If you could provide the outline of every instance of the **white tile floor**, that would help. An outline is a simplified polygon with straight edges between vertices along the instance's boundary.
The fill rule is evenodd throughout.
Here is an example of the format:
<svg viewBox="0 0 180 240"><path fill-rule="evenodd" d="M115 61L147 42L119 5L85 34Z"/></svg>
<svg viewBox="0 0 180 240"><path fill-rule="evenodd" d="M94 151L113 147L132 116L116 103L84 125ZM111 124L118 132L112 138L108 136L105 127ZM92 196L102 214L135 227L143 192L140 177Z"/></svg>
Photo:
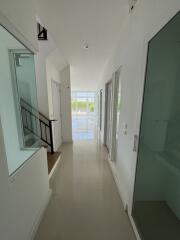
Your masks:
<svg viewBox="0 0 180 240"><path fill-rule="evenodd" d="M62 148L62 162L61 166L58 170L56 177L53 183L53 195L49 205L37 233L36 240L134 240L135 238L131 225L127 216L123 209L122 203L121 201L106 158L106 152L103 147L98 144L94 141L77 141L72 145L64 145Z"/></svg>
<svg viewBox="0 0 180 240"><path fill-rule="evenodd" d="M95 139L96 135L96 119L95 115L72 115L72 130L73 140L91 140Z"/></svg>

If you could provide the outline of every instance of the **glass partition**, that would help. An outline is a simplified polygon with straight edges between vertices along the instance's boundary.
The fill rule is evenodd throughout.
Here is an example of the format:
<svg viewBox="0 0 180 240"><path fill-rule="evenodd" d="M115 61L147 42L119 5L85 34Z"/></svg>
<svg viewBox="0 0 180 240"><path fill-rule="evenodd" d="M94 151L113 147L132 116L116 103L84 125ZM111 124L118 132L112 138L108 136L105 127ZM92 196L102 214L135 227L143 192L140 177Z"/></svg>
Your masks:
<svg viewBox="0 0 180 240"><path fill-rule="evenodd" d="M22 148L31 148L38 147L40 143L39 141L40 131L38 118L39 116L37 109L38 109L37 99L36 84L35 71L34 60L34 56L31 52L26 49L10 49L9 52L12 76L12 82L14 91L14 95L16 103L16 114L18 121L20 125L18 129L19 129L19 138Z"/></svg>
<svg viewBox="0 0 180 240"><path fill-rule="evenodd" d="M36 88L36 84L34 60L34 55L12 35L7 31L4 27L0 26L0 97L0 114L2 122L2 125L8 165L9 170L9 174L11 174L18 168L39 148L40 144L38 135L39 131L39 127L37 123L38 111Z"/></svg>
<svg viewBox="0 0 180 240"><path fill-rule="evenodd" d="M132 215L139 232L142 240L167 240L171 239L176 240L180 239L180 108L179 104L180 100L180 12L150 41L149 46L147 67L143 103L138 155L133 208Z"/></svg>

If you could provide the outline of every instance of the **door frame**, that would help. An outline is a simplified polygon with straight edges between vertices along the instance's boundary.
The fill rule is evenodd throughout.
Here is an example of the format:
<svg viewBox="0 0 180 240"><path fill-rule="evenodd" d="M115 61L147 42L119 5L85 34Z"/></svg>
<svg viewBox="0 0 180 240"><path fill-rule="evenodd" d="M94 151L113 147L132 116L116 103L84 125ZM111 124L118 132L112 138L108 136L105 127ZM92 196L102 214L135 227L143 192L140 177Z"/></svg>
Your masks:
<svg viewBox="0 0 180 240"><path fill-rule="evenodd" d="M56 81L52 78L51 79L51 88L52 104L52 110L53 120L57 120L54 118L54 112L53 97L53 84L55 84L59 86L59 91L60 103L59 101L60 109L60 118L61 122L60 120L61 137L61 145L63 140L62 137L62 120L61 105L61 83ZM55 151L57 151L56 147L55 138L54 127L55 129L54 123L53 121L53 139L54 147Z"/></svg>
<svg viewBox="0 0 180 240"><path fill-rule="evenodd" d="M108 103L109 99L108 94L108 88L109 84L112 84L111 93L112 95L113 91L113 78L111 78L105 85L105 109L104 124L104 141L103 139L104 144L108 151L109 152L111 152L111 149L108 149L108 146L106 145L107 137L107 131L108 133L107 128L108 126L107 125L108 109ZM112 117L112 112L113 104L112 99L114 98L111 98L111 102L110 103L111 106L110 113ZM111 132L112 129L110 129L110 136L112 135ZM111 143L111 137L110 139L110 145Z"/></svg>
<svg viewBox="0 0 180 240"><path fill-rule="evenodd" d="M113 77L112 94L112 113L112 126L111 139L112 145L110 157L111 161L116 162L117 142L116 138L116 134L118 130L119 129L117 129L119 125L117 127L117 116L118 104L119 92L121 92L121 76L122 66L121 66L113 73ZM118 78L116 78L116 74L118 74ZM120 116L119 117L120 119ZM118 120L119 122L119 119Z"/></svg>
<svg viewBox="0 0 180 240"><path fill-rule="evenodd" d="M102 102L103 94L103 89L100 89L99 94L99 108L98 106L99 111L98 115L99 119L99 131L102 132L102 112L103 100Z"/></svg>

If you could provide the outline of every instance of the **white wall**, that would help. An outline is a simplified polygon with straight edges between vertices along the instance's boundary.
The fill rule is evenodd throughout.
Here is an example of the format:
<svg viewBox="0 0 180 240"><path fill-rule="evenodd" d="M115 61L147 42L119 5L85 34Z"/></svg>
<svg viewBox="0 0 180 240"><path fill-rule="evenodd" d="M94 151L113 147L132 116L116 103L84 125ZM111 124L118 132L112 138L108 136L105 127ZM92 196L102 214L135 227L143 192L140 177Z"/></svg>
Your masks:
<svg viewBox="0 0 180 240"><path fill-rule="evenodd" d="M12 2L11 0L0 0L0 12L1 14L0 19L4 21L8 25L10 24L9 23L16 28L16 30L14 29L12 30L19 33L19 38L23 38L23 42L27 43L25 45L29 44L29 47L33 48L34 50L38 50L37 33L36 20L35 16L36 12L35 11L36 7L35 4L35 0L30 0L32 1L26 0L16 0Z"/></svg>
<svg viewBox="0 0 180 240"><path fill-rule="evenodd" d="M56 67L47 59L46 64L46 71L47 79L47 83L48 89L47 87L48 95L48 99L49 111L49 115L50 119L53 119L54 115L53 117L53 107L52 90L52 79L58 83L61 83L60 77L60 73Z"/></svg>
<svg viewBox="0 0 180 240"><path fill-rule="evenodd" d="M37 87L38 103L39 111L50 119L54 119L53 109L52 88L52 79L57 82L61 83L60 71L66 64L67 63L63 61L64 59L60 52L56 47L55 43L49 33L48 35L48 40L46 41L39 41L39 51L36 57L36 63L37 83ZM53 132L54 145L54 149L57 150L58 148L56 147L60 144L56 142L55 141L55 135ZM67 113L62 112L62 116L63 115ZM58 57L59 55L59 59L58 61ZM63 98L62 101L64 101Z"/></svg>
<svg viewBox="0 0 180 240"><path fill-rule="evenodd" d="M0 209L1 215L0 224L1 240L11 240L16 239L20 240L31 239L37 224L50 196L48 177L47 162L47 157L46 150L42 148L35 154L13 175L9 178L8 171L7 162L2 132L1 123L0 126L0 150L1 154L0 159L0 187L1 191L0 200Z"/></svg>
<svg viewBox="0 0 180 240"><path fill-rule="evenodd" d="M48 88L49 86L48 82L49 78L47 78L47 74L48 72L46 64L47 58L52 51L57 48L56 47L55 44L51 37L48 34L48 40L46 41L39 41L38 44L39 48L39 52L37 54L35 59L36 61L36 65L37 83L37 87L38 103L39 109L41 113L48 117L50 117L49 101L49 97L48 95L50 92Z"/></svg>
<svg viewBox="0 0 180 240"><path fill-rule="evenodd" d="M38 43L39 47L39 51L36 57L36 62L37 84L38 106L40 112L50 119L54 119L53 109L52 88L52 79L57 82L60 83L60 69L67 63L63 62L63 57L60 52L57 48L55 43L49 33L48 35L48 40L46 41L39 41ZM55 152L59 147L59 143L55 140L55 134L53 130L53 138ZM59 56L59 61L55 58L58 58L57 55ZM55 125L57 124L53 123L55 127ZM40 20L37 21L41 22Z"/></svg>
<svg viewBox="0 0 180 240"><path fill-rule="evenodd" d="M57 113L53 113L55 112L53 110L55 106L53 106L53 98L52 93L53 95L52 85L52 81L54 81L60 84L61 83L60 78L60 71L58 71L54 64L52 64L47 58L46 64L47 82L48 98L49 114L49 118L52 119L56 119ZM61 122L57 121L58 122L53 122L53 135L54 151L58 151L59 148L62 142L61 139ZM58 101L56 105L59 109L60 112L61 110L61 104L59 100L59 104ZM57 119L60 119L60 115L59 118ZM59 134L60 136L57 135Z"/></svg>
<svg viewBox="0 0 180 240"><path fill-rule="evenodd" d="M71 106L71 82L70 67L69 65L63 69L60 74L61 74L61 103L62 121L62 139L64 143L68 142L72 142L72 125Z"/></svg>
<svg viewBox="0 0 180 240"><path fill-rule="evenodd" d="M34 155L11 177L9 177L4 143L4 139L0 123L0 153L1 151L0 160L0 187L1 191L0 198L0 213L1 211L0 227L1 239L6 240L12 240L16 239L20 240L31 239L32 231L40 217L49 199L49 189L48 176L46 150L42 149L40 150ZM0 0L1 12L7 17L5 17L0 14L0 22L6 25L8 29L13 31L13 33L25 43L26 43L31 50L37 49L35 14L33 5L33 1L23 0L14 0L13 3L9 0ZM19 157L14 154L14 158ZM8 93L12 95L12 92Z"/></svg>
<svg viewBox="0 0 180 240"><path fill-rule="evenodd" d="M101 82L99 85L99 89L105 87L105 83L111 78L113 72L117 70L122 65L121 79L122 81L122 97L119 130L118 157L117 162L115 166L119 181L118 185L121 193L124 204L129 204L129 214L131 214L131 208L134 184L136 163L137 154L133 152L133 134L139 134L139 130L141 111L141 107L143 92L143 88L148 42L177 12L180 8L180 0L174 0L170 1L166 0L139 0L134 10L130 15L128 12L123 25L120 30L121 38L119 44L112 55L108 62ZM128 127L127 131L127 135L124 135L122 129L123 123L127 123Z"/></svg>
<svg viewBox="0 0 180 240"><path fill-rule="evenodd" d="M46 64L46 72L48 100L48 108L49 118L52 119L54 118L53 113L52 89L52 79L57 82L60 83L61 89L60 93L61 101L61 117L62 123L61 121L62 131L62 139L64 143L68 142L72 142L72 133L71 112L71 81L70 70L70 66L65 67L60 71L59 72L57 68L47 57Z"/></svg>

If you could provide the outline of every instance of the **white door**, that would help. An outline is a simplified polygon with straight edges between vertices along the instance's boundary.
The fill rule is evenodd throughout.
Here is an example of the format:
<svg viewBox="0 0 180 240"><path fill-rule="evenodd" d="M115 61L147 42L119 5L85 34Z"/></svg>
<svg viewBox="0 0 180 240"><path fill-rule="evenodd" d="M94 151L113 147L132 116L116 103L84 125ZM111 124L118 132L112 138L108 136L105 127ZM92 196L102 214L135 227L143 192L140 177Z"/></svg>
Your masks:
<svg viewBox="0 0 180 240"><path fill-rule="evenodd" d="M56 152L60 146L62 142L61 129L61 115L60 98L60 84L53 80L52 81L52 93L53 111L53 117L55 121L53 123L53 128L54 144L54 148Z"/></svg>
<svg viewBox="0 0 180 240"><path fill-rule="evenodd" d="M102 90L103 92L102 88L100 91L99 98L99 126L101 132L102 130Z"/></svg>

